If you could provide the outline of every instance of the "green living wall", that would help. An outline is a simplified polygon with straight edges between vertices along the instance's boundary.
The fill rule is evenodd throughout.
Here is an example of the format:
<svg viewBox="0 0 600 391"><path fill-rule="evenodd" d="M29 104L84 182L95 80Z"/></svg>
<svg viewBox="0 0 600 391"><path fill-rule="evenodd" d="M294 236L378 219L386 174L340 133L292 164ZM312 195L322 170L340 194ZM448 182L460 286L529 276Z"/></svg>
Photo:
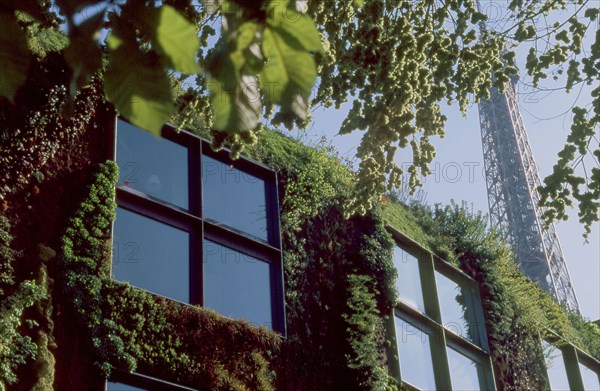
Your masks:
<svg viewBox="0 0 600 391"><path fill-rule="evenodd" d="M402 205L387 199L365 216L345 216L341 206L352 189L353 175L325 145L309 148L275 131L262 131L257 144L246 153L278 171L284 258L288 338L240 321L228 320L207 309L174 303L109 278L111 241L109 228L114 216L114 187L118 173L115 163L107 160L111 143L101 125L112 116L95 86L76 100L73 120L63 121L56 113L64 94L59 91L55 103L39 106L37 117L0 116L3 132L1 153L20 152L22 165L13 159L3 186L0 228L0 293L3 322L0 329L0 387L18 390L55 390L99 389L113 368L138 371L173 382L209 390L393 390L402 387L389 376L385 323L396 298L392 252L394 244L385 224L392 225L472 276L480 285L497 382L502 389L543 389L539 338L550 328L599 359L600 337L598 327L564 311L549 296L519 274L510 253L495 232L487 231L485 217L471 214L461 205L438 206ZM30 147L19 146L20 133L32 139ZM61 131L69 135L66 143Z"/></svg>

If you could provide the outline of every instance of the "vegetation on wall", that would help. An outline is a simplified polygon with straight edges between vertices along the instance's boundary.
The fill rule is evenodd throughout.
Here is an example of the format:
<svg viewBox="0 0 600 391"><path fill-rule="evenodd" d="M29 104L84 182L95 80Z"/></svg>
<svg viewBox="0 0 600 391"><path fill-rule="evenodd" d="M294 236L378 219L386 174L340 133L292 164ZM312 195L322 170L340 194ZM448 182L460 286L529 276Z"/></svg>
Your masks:
<svg viewBox="0 0 600 391"><path fill-rule="evenodd" d="M25 316L24 311L43 299L47 295L44 285L32 280L28 280L16 283L13 273L13 263L15 256L14 250L10 247L12 239L10 232L10 227L8 219L0 214L0 319L3 319L0 323L0 390L4 390L11 384L15 383L18 379L16 373L17 368L36 356L38 347L29 335L28 330L37 326Z"/></svg>
<svg viewBox="0 0 600 391"><path fill-rule="evenodd" d="M65 177L51 177L44 168L68 168L89 182L86 171L69 159L55 159L68 148L101 149L99 144L78 144L74 148L68 144L102 122L95 117L101 100L99 84L93 83L76 98L70 121L62 120L58 112L67 108L64 88L47 88L48 101L41 97L31 103L40 110L30 116L8 110L6 102L0 101L2 128L27 135L25 144L18 144L24 139L2 132L0 157L9 164L2 167L2 196L12 197L14 204L2 203L2 213L15 207L32 208L29 215L47 217L47 209L58 215L66 208L75 210L70 219L55 218L63 224L59 231L47 233L49 244L63 230L58 258L50 247L22 240L32 221L14 219L28 257L17 257L11 246L9 221L0 215L0 291L2 317L9 320L0 325L0 384L38 390L67 389L65 378L80 376L77 370L67 373L70 365L83 370L90 363L99 382L114 368L139 371L171 381L212 390L306 390L323 389L376 390L393 389L398 386L388 374L384 323L395 300L391 239L385 228L386 222L403 231L429 249L459 266L478 281L483 295L495 363L505 388L537 388L541 383L539 364L530 359L539 353L538 336L548 328L600 358L599 328L563 311L552 299L519 274L510 253L495 233L485 231L485 219L457 206L432 210L414 205L409 208L385 200L382 213L376 210L364 216L346 216L341 206L347 201L355 177L325 145L309 148L276 132L259 132L260 142L247 150L250 155L278 170L289 334L286 340L265 329L258 329L241 321L228 320L208 310L171 302L110 278L110 225L114 216L114 188L117 166L111 162L100 165L89 187L75 188L77 203L60 191L49 200L64 200L63 210L48 203L18 200L24 188L63 185ZM56 358L52 322L59 318L68 336L77 336L72 360L65 364L65 352ZM39 65L44 72L58 64L49 58ZM15 259L20 261L21 274L12 273ZM50 303L49 292L59 303Z"/></svg>
<svg viewBox="0 0 600 391"><path fill-rule="evenodd" d="M380 212L375 211L365 216L346 217L341 207L353 174L324 146L309 148L278 133L261 133L262 141L249 151L253 157L275 168L279 172L288 331L288 338L284 340L269 330L222 317L212 311L172 302L110 278L110 226L114 217L114 187L117 177L116 163L107 162L99 166L89 187L83 189L83 199L67 222L59 251L59 272L53 285L32 280L42 294L26 296L43 304L43 289L53 289L64 318L76 321L61 325L71 334L81 336L81 346L74 356L84 358L79 365L93 365L99 382L114 369L140 372L182 384L214 390L312 390L316 389L393 390L401 387L389 374L385 323L396 299L395 284L396 273L392 260L393 243L385 224L391 224L461 268L479 283L486 314L486 324L499 383L506 389L540 389L543 383L540 355L539 338L550 328L596 357L600 356L598 327L566 313L549 296L519 274L511 254L495 232L487 230L485 219L456 204L432 209L414 204L408 207L388 201L382 203ZM20 321L9 330L13 343L7 350L15 360L1 372L5 382L16 381L14 367L26 362L31 366L42 351L46 359L37 359L38 390L52 390L55 366L48 337L31 339ZM12 292L16 285L10 278L10 257L5 256L1 265L3 286ZM41 266L54 257L53 250L42 246L38 250ZM3 234L3 255L8 254L9 235Z"/></svg>
<svg viewBox="0 0 600 391"><path fill-rule="evenodd" d="M446 254L446 259L459 267L479 283L485 314L486 326L498 381L504 389L541 389L546 387L543 374L544 363L539 338L554 338L552 331L561 336L563 343L571 343L599 359L600 327L561 307L551 296L521 274L511 252L497 231L488 229L487 217L469 210L465 204L459 205L453 202L446 206L437 205L433 208L414 203L408 207L396 206L386 209L392 220L414 219L420 222L420 227L412 231L435 253Z"/></svg>
<svg viewBox="0 0 600 391"><path fill-rule="evenodd" d="M87 343L85 350L93 354L95 367L107 378L114 368L127 371L140 371L170 381L213 390L252 390L271 391L273 379L267 360L278 347L281 338L265 329L257 329L245 323L226 319L211 311L172 302L126 284L110 279L110 226L114 218L114 200L118 169L113 161L101 165L85 198L69 221L62 243L61 252L63 275L63 295L78 326L71 331L82 330Z"/></svg>

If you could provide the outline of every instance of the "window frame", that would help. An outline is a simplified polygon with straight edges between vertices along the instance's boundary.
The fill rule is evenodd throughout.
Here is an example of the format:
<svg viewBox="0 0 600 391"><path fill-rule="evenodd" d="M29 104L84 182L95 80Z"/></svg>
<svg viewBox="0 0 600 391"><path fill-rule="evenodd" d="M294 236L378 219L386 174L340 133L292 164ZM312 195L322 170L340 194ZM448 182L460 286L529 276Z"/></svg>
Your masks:
<svg viewBox="0 0 600 391"><path fill-rule="evenodd" d="M540 347L543 353L542 341L544 341L561 351L563 358L563 362L566 372L568 382L571 390L584 390L588 391L584 386L583 379L579 365L582 364L596 373L600 385L600 362L590 355L586 353L579 348L566 342L556 333L551 330L546 331L551 335L546 338L540 338ZM544 376L548 386L551 387L548 371L544 361Z"/></svg>
<svg viewBox="0 0 600 391"><path fill-rule="evenodd" d="M198 391L197 389L191 388L167 381L135 372L127 372L112 368L110 379L105 380L104 389L106 391L108 382L118 382L132 387L145 388L146 390L167 391Z"/></svg>
<svg viewBox="0 0 600 391"><path fill-rule="evenodd" d="M190 302L184 305L204 305L204 283L203 274L204 256L203 252L204 238L258 259L269 265L271 290L270 295L272 330L285 337L287 328L285 313L283 257L282 258L277 172L264 165L241 155L235 162L229 158L230 151L226 149L216 152L212 151L209 142L186 130L177 130L175 126L166 123L161 130L161 137L184 147L188 150L188 210L135 189L116 184L116 198L117 206L126 210L188 232L190 236L189 251L189 270ZM265 185L265 211L267 219L267 241L231 227L213 222L204 217L202 207L203 201L202 158L203 154L263 181ZM112 159L116 162L117 154L118 122L122 121L142 130L123 118L115 116L109 130L112 141ZM157 296L164 297L163 295L135 286ZM111 236L115 230L112 226ZM166 296L168 300L177 301Z"/></svg>
<svg viewBox="0 0 600 391"><path fill-rule="evenodd" d="M475 280L443 259L425 248L417 242L393 226L387 225L387 229L391 234L397 247L416 257L419 263L419 269L425 313L399 300L394 307L388 323L388 337L392 341L388 355L390 359L390 373L398 379L410 390L418 391L418 388L402 379L400 364L401 358L397 349L397 331L395 327L394 317L398 316L405 321L423 329L431 330L430 339L430 345L432 353L432 365L437 389L452 389L451 382L451 377L447 352L449 347L466 356L482 367L482 376L478 378L482 390L496 390L497 386L491 358L479 287ZM472 296L478 336L481 346L455 333L451 329L444 327L439 299L436 275L436 270L451 280L464 282L472 288Z"/></svg>

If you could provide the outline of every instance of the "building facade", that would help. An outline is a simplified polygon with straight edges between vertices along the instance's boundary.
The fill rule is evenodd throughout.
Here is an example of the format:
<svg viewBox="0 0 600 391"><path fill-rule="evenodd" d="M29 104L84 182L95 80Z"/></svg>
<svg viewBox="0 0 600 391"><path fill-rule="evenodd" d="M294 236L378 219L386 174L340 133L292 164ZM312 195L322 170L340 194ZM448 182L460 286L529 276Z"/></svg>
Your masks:
<svg viewBox="0 0 600 391"><path fill-rule="evenodd" d="M206 141L192 133L165 126L159 138L114 117L109 109L105 118L85 132L81 147L64 151L71 165L49 166L37 187L47 200L32 198L33 211L50 200L65 200L52 204L53 225L32 227L30 209L18 203L19 191L11 199L14 210L6 213L13 246L29 249L14 257L17 280L29 275L45 292L23 313L18 331L36 347L31 355L15 342L10 352L23 355L23 362L7 366L15 378L2 377L3 385L12 390L391 390L599 389L600 366L590 324L572 326L566 313L541 290L496 267L492 244L469 248L469 237L456 237L446 231L436 239L419 213L388 201L366 216L345 216L342 208L351 174L325 151L310 149L273 132L249 155L232 162L227 151L214 152ZM546 333L528 323L506 281L512 279L546 300L538 308L555 311L560 323L548 321ZM448 235L452 251L443 255L429 240L439 240ZM21 262L25 256L38 259L28 272ZM3 295L16 298L18 289L7 287Z"/></svg>

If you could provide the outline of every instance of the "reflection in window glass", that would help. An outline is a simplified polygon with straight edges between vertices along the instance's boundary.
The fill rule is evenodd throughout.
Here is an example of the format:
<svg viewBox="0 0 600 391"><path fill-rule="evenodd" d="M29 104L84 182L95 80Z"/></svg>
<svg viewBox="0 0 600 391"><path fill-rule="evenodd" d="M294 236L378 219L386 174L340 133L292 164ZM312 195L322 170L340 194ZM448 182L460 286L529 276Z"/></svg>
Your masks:
<svg viewBox="0 0 600 391"><path fill-rule="evenodd" d="M118 137L117 144L117 161L120 170L119 185L126 186L145 193L148 195L186 209L188 208L188 152L187 148L163 138L156 137L124 121L119 120L117 133Z"/></svg>
<svg viewBox="0 0 600 391"><path fill-rule="evenodd" d="M398 273L397 287L400 300L405 303L425 313L425 310L419 268L419 262L417 258L398 247L395 247L394 252L394 264Z"/></svg>
<svg viewBox="0 0 600 391"><path fill-rule="evenodd" d="M264 240L268 240L267 229L266 202L266 193L264 181L212 158L202 155L203 197L203 211L206 218L211 219Z"/></svg>
<svg viewBox="0 0 600 391"><path fill-rule="evenodd" d="M460 284L440 273L436 271L435 274L443 324L447 329L477 344L480 344L476 319L474 308L474 301L473 292L467 284Z"/></svg>
<svg viewBox="0 0 600 391"><path fill-rule="evenodd" d="M236 319L240 318L256 325L262 325L272 328L270 274L270 267L268 263L205 239L204 246L204 303L205 307L211 308L224 315Z"/></svg>
<svg viewBox="0 0 600 391"><path fill-rule="evenodd" d="M447 351L452 387L453 390L479 390L480 388L479 375L480 369L478 364L471 359L448 346Z"/></svg>
<svg viewBox="0 0 600 391"><path fill-rule="evenodd" d="M397 346L402 380L424 390L432 390L436 389L435 384L431 351L430 346L430 336L426 332L395 316Z"/></svg>
<svg viewBox="0 0 600 391"><path fill-rule="evenodd" d="M122 208L117 208L117 218L114 226L112 271L115 279L128 282L135 286L166 297L184 302L189 302L189 233Z"/></svg>
<svg viewBox="0 0 600 391"><path fill-rule="evenodd" d="M599 375L591 369L582 363L579 363L579 366L585 390L600 390L600 384Z"/></svg>
<svg viewBox="0 0 600 391"><path fill-rule="evenodd" d="M109 391L137 391L139 390L144 391L145 389L132 386L121 383L107 381L106 386L106 390Z"/></svg>
<svg viewBox="0 0 600 391"><path fill-rule="evenodd" d="M563 356L561 350L557 348L545 341L542 341L544 356L551 390L569 390L570 388L569 384Z"/></svg>

